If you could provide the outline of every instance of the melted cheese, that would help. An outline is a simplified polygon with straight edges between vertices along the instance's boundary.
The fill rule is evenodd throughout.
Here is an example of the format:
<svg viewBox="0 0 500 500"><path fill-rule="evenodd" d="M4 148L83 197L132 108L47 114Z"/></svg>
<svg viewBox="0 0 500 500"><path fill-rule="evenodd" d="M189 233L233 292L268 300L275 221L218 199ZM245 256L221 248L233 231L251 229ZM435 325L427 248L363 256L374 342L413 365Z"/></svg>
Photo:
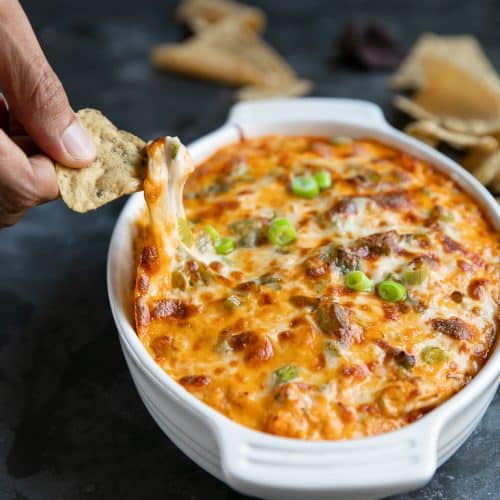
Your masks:
<svg viewBox="0 0 500 500"><path fill-rule="evenodd" d="M187 152L181 145L173 159L171 139L156 141L149 146L149 165L145 191L150 217L138 220L138 268L134 301L138 334L151 355L166 372L196 396L229 417L252 428L279 435L309 439L347 439L391 431L412 422L460 390L484 364L496 338L499 305L499 239L471 198L431 165L370 139L335 146L326 138L269 136L224 146L189 176L182 208L182 185L193 168ZM385 302L374 292L356 292L345 287L345 272L358 267L376 284L390 276L402 281L405 269L416 265L428 268L428 276L422 284L409 286L407 299L397 303ZM299 198L290 191L292 177L323 170L329 170L334 184L314 199ZM285 217L298 229L295 243L277 249L267 240L267 227L275 217ZM234 238L236 250L225 257L218 255L203 229L209 223L222 236ZM186 247L179 239L178 217L189 220L194 244ZM439 349L440 359L430 364L429 348ZM240 304L230 308L229 296Z"/></svg>

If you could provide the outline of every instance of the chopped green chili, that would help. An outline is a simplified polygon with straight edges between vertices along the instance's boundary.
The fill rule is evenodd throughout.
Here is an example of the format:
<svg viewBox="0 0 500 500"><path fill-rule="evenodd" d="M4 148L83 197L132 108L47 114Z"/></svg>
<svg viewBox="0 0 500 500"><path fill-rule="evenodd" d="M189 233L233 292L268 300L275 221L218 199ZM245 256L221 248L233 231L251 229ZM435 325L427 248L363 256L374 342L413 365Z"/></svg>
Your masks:
<svg viewBox="0 0 500 500"><path fill-rule="evenodd" d="M193 237L188 223L186 219L179 217L178 220L178 229L181 240L186 246L191 246L193 242Z"/></svg>
<svg viewBox="0 0 500 500"><path fill-rule="evenodd" d="M280 275L275 273L267 273L261 276L260 276L259 280L260 284L264 285L269 284L278 283L282 281L282 279Z"/></svg>
<svg viewBox="0 0 500 500"><path fill-rule="evenodd" d="M421 358L424 362L428 364L433 365L439 364L446 360L447 356L445 351L440 348L436 346L426 346L421 352Z"/></svg>
<svg viewBox="0 0 500 500"><path fill-rule="evenodd" d="M266 226L265 221L260 218L245 218L247 219L242 219L232 222L229 226L230 231L237 236L237 244L241 247L252 248L258 246L266 241Z"/></svg>
<svg viewBox="0 0 500 500"><path fill-rule="evenodd" d="M273 385L277 385L282 384L294 379L298 377L298 372L295 366L288 364L290 365L285 365L278 369L273 372Z"/></svg>
<svg viewBox="0 0 500 500"><path fill-rule="evenodd" d="M172 146L171 152L172 158L173 159L175 159L179 150L180 146L180 144L179 142L175 142Z"/></svg>

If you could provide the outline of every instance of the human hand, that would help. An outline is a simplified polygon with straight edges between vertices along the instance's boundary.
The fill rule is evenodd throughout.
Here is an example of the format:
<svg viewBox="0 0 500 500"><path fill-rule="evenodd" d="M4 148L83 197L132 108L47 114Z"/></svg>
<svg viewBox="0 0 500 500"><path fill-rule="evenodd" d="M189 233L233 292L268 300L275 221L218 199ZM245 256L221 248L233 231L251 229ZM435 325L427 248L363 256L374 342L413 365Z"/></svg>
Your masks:
<svg viewBox="0 0 500 500"><path fill-rule="evenodd" d="M52 159L69 167L80 168L91 162L95 156L95 145L80 124L69 104L63 86L45 58L29 22L17 0L0 0L0 88L3 93L0 97L0 227L10 226L16 223L29 208L56 198L58 194L57 180Z"/></svg>

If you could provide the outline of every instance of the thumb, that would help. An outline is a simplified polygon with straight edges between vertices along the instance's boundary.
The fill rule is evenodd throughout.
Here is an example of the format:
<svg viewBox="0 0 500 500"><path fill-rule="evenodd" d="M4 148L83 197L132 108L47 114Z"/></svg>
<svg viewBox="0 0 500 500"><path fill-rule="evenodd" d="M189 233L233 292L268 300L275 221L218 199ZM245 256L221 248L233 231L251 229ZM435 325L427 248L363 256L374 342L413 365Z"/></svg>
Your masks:
<svg viewBox="0 0 500 500"><path fill-rule="evenodd" d="M9 0L1 4L2 23L0 23L0 47L2 47L2 58L0 58L0 85L9 103L10 110L42 151L50 157L66 166L79 167L84 166L94 159L96 151L93 142L78 120L70 106L65 92L61 83L47 61L37 41L29 22L17 1Z"/></svg>

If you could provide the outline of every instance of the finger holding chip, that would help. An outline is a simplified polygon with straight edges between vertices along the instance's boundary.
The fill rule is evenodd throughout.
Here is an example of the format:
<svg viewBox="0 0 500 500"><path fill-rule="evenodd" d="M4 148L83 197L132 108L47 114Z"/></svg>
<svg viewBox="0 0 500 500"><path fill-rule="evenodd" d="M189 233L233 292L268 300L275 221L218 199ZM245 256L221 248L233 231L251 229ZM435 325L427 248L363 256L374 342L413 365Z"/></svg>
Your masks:
<svg viewBox="0 0 500 500"><path fill-rule="evenodd" d="M141 139L128 132L119 130L98 110L86 108L78 111L77 115L81 123L88 132L95 143L97 152L95 160L87 167L83 169L75 169L56 164L56 172L61 196L63 200L72 210L82 213L95 209L121 196L141 190L146 171L144 146L145 142Z"/></svg>

